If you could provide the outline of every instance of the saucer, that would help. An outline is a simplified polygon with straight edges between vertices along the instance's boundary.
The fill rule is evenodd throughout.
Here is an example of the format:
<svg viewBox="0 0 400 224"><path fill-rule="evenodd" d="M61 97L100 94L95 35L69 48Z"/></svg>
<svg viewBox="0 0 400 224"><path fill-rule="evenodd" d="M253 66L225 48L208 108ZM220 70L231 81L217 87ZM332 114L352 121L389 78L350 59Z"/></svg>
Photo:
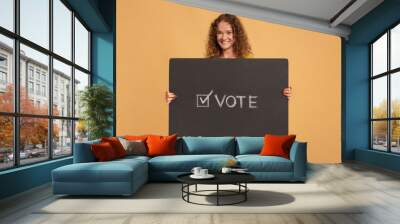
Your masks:
<svg viewBox="0 0 400 224"><path fill-rule="evenodd" d="M203 175L196 175L192 174L191 176L190 174L190 178L197 179L210 179L215 177L215 176L211 174Z"/></svg>

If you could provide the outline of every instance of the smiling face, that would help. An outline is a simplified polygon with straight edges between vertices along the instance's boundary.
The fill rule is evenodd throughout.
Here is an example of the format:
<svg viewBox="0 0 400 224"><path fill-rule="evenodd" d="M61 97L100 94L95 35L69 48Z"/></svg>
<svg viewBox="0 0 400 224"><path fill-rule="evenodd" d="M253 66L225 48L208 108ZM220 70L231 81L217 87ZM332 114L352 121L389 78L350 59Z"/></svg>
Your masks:
<svg viewBox="0 0 400 224"><path fill-rule="evenodd" d="M235 41L232 26L228 23L224 21L222 21L218 24L217 29L217 40L219 45L224 51L232 48Z"/></svg>

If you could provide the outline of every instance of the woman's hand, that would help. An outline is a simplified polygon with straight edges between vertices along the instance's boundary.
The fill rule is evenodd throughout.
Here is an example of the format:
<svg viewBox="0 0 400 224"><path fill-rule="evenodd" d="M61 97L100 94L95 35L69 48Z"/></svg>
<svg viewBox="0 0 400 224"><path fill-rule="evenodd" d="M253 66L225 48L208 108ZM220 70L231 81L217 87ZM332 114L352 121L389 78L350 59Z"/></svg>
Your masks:
<svg viewBox="0 0 400 224"><path fill-rule="evenodd" d="M288 98L289 99L291 97L292 91L291 92L292 88L290 86L288 87L283 89L282 94Z"/></svg>
<svg viewBox="0 0 400 224"><path fill-rule="evenodd" d="M176 95L176 94L172 92L166 91L165 97L167 104L169 104L174 100L175 100L177 96Z"/></svg>

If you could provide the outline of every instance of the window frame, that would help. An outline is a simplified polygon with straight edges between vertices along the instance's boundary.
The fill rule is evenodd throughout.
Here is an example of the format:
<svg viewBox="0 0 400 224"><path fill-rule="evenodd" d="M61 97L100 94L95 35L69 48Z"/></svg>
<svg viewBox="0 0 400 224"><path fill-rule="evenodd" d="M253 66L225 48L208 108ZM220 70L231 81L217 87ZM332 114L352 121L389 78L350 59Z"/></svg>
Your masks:
<svg viewBox="0 0 400 224"><path fill-rule="evenodd" d="M400 120L400 117L392 117L392 104L391 93L392 89L391 82L392 76L399 72L400 72L400 67L391 69L391 60L392 62L391 53L391 30L397 26L400 26L400 21L397 21L388 28L374 39L368 44L369 50L369 107L369 148L370 150L382 152L399 155L400 152L393 152L392 149L392 124L391 126L392 121ZM386 118L373 118L373 82L374 80L382 77L386 77L387 97L387 102L386 109L387 111ZM385 35L387 33L387 64L386 71L382 73L376 74L374 77L373 70L373 44ZM387 130L386 131L387 138L386 139L386 150L381 150L374 148L373 123L375 121L386 121Z"/></svg>
<svg viewBox="0 0 400 224"><path fill-rule="evenodd" d="M49 50L20 35L20 0L13 0L14 19L14 32L0 26L0 34L13 40L14 47L13 52L12 74L14 81L13 112L6 112L0 111L0 116L9 117L13 118L13 166L10 167L0 168L0 172L17 168L73 156L75 139L75 130L76 122L80 118L75 116L75 109L73 106L70 116L59 116L53 115L53 100L54 95L53 90L53 58L67 65L71 66L71 83L75 83L75 69L76 69L88 75L89 81L88 86L92 85L91 51L92 43L91 44L92 31L79 15L72 8L65 0L58 0L67 8L71 11L71 16L70 20L71 24L71 59L67 59L53 51L53 31L54 33L53 24L54 19L53 14L53 0L48 0L49 4ZM49 60L48 67L48 84L46 89L48 100L48 113L45 115L21 113L20 108L20 58L20 45L22 44L48 56ZM47 157L40 161L31 163L21 164L20 157L20 119L25 117L30 118L42 118L47 119L48 125L47 147L48 153ZM56 120L62 120L71 121L71 153L67 155L57 156L52 155L54 151L53 140L53 122ZM88 32L88 62L89 60L88 70L75 63L75 18L81 23ZM70 90L72 94L72 106L75 102L75 85L72 85ZM33 70L33 82L35 87L36 81L36 70ZM26 75L27 81L31 80L28 72ZM39 83L41 83L41 76L39 76Z"/></svg>

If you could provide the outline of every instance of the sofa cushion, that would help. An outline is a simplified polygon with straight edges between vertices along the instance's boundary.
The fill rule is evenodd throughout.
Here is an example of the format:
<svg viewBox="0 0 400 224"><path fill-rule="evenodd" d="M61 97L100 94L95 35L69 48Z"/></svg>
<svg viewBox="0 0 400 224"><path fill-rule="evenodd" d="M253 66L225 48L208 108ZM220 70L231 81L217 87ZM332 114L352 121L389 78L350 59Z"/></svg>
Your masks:
<svg viewBox="0 0 400 224"><path fill-rule="evenodd" d="M182 137L182 153L190 155L207 154L219 154L234 155L235 151L235 145L233 137Z"/></svg>
<svg viewBox="0 0 400 224"><path fill-rule="evenodd" d="M111 144L107 142L103 142L98 144L93 144L91 145L91 149L96 159L96 160L101 162L113 160L117 158L118 158Z"/></svg>
<svg viewBox="0 0 400 224"><path fill-rule="evenodd" d="M237 141L236 150L236 155L251 154L258 154L260 153L264 143L264 137L236 137L236 143Z"/></svg>
<svg viewBox="0 0 400 224"><path fill-rule="evenodd" d="M148 135L135 136L133 135L126 135L123 137L127 140L140 140L145 142L148 136Z"/></svg>
<svg viewBox="0 0 400 224"><path fill-rule="evenodd" d="M144 161L137 159L131 159L130 161L126 160L117 160L104 162L79 163L67 165L56 169L52 171L53 181L64 182L127 182L132 181L132 177L134 172L142 172L147 165ZM149 174L143 172L143 175L147 175Z"/></svg>
<svg viewBox="0 0 400 224"><path fill-rule="evenodd" d="M119 140L119 138L115 137L103 137L102 139L101 137L101 142L108 142L112 147L114 151L117 158L121 158L126 156L126 152L123 146Z"/></svg>
<svg viewBox="0 0 400 224"><path fill-rule="evenodd" d="M241 168L247 168L249 172L292 172L293 170L293 165L292 161L289 160L282 157L274 156L270 156L250 155L239 155L235 157L238 161Z"/></svg>
<svg viewBox="0 0 400 224"><path fill-rule="evenodd" d="M149 135L146 141L148 149L148 156L155 157L153 156L171 155L175 155L176 153L176 146L177 134L172 134L174 135L167 136L163 136Z"/></svg>
<svg viewBox="0 0 400 224"><path fill-rule="evenodd" d="M227 161L231 159L235 159L232 155L226 155L207 154L203 155L185 155L163 156L155 157L149 160L149 170L154 172L155 171L160 171L167 172L171 171L178 172L191 172L192 167L202 167L208 169L213 172L219 171L227 162Z"/></svg>
<svg viewBox="0 0 400 224"><path fill-rule="evenodd" d="M126 155L139 155L143 156L147 155L147 151L146 144L144 141L138 140L127 140L123 138L119 138L119 139L125 150L126 151Z"/></svg>
<svg viewBox="0 0 400 224"><path fill-rule="evenodd" d="M75 143L74 151L73 156L73 162L76 163L94 162L97 160L96 159L91 149L91 145L94 144L98 144L102 142L99 140L92 140L94 141L80 142Z"/></svg>
<svg viewBox="0 0 400 224"><path fill-rule="evenodd" d="M151 158L147 156L131 155L130 156L126 156L126 157L115 160L112 162L128 162L128 163L136 160L144 162L149 162L147 161Z"/></svg>
<svg viewBox="0 0 400 224"><path fill-rule="evenodd" d="M295 141L296 135L272 135L266 134L264 138L264 145L262 149L260 155L265 156L278 156L283 157L289 159L290 149L294 141Z"/></svg>

